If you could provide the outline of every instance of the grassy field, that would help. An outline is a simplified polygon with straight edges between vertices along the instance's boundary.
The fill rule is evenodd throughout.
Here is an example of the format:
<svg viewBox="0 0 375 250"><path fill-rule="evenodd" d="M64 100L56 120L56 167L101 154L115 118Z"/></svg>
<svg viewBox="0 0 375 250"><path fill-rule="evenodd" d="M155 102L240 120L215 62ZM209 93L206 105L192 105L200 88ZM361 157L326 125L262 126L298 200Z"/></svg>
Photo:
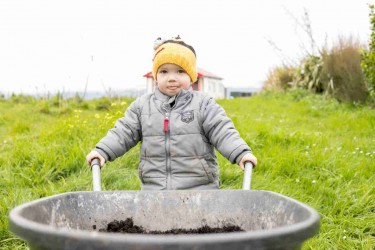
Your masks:
<svg viewBox="0 0 375 250"><path fill-rule="evenodd" d="M246 99L223 100L219 101L232 119L242 136L251 146L259 161L259 165L254 171L252 185L252 189L269 190L280 193L303 202L316 209L321 214L321 228L319 234L305 243L302 249L375 249L375 109L339 103L334 100L297 91L285 94L265 93ZM10 210L17 205L46 196L72 191L91 190L91 174L84 161L86 155L95 144L122 114L132 100L125 99L101 99L90 101L52 99L48 100L37 100L21 96L17 96L7 100L0 100L0 249L27 249L27 245L8 231L8 215ZM137 177L137 169L139 145L114 162L107 164L102 173L103 190L140 189L140 184ZM242 171L219 155L222 189L240 189L242 181Z"/></svg>

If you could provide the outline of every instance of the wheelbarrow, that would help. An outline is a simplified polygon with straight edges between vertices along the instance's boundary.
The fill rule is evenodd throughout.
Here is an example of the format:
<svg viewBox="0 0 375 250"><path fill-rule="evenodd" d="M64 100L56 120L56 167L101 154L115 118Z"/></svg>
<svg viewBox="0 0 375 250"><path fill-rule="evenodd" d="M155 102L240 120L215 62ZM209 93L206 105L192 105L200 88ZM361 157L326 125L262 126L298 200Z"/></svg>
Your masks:
<svg viewBox="0 0 375 250"><path fill-rule="evenodd" d="M317 233L319 229L319 215L314 209L300 202L280 194L268 191L250 190L252 164L246 163L242 190L192 190L170 191L100 191L100 167L96 162L93 167L93 180L94 192L90 191L70 192L40 199L17 206L9 214L10 230L26 241L31 249L173 249L300 249L303 242ZM164 231L179 228L183 229L198 228L206 225L212 227L220 227L228 225L237 225L246 231L228 233L171 235L110 233L98 231L114 220L124 220L131 217L135 224L151 231L156 230Z"/></svg>

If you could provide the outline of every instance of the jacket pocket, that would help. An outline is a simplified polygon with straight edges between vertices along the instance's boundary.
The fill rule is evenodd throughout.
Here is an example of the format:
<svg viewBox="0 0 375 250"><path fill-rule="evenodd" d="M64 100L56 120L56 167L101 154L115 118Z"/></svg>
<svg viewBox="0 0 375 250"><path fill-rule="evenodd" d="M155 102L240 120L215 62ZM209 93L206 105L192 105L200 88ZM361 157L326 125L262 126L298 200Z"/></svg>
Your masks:
<svg viewBox="0 0 375 250"><path fill-rule="evenodd" d="M165 160L162 158L142 158L139 167L138 172L139 170L139 178L143 185L156 185L163 186L165 182L166 176L165 168L159 167L157 166L161 166L165 165Z"/></svg>
<svg viewBox="0 0 375 250"><path fill-rule="evenodd" d="M205 172L208 179L210 183L214 182L215 179L210 167L209 166L207 162L203 157L202 159L200 159L201 164L204 171Z"/></svg>

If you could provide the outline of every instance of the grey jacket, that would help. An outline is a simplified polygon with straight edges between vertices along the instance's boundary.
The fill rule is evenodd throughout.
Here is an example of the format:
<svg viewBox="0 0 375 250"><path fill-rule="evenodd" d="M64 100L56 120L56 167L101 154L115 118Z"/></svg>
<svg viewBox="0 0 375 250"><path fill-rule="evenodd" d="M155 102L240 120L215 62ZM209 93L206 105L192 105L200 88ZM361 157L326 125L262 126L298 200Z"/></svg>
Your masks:
<svg viewBox="0 0 375 250"><path fill-rule="evenodd" d="M239 163L245 153L251 153L251 149L241 137L231 121L226 115L222 107L216 103L214 99L204 93L191 90L184 90L174 97L168 97L156 89L154 93L144 95L136 99L125 112L125 116L117 120L114 128L108 131L107 135L96 144L96 150L108 161L112 161L121 156L134 146L140 141L142 142L140 153L139 175L143 190L200 189L219 189L219 173L215 148L232 163Z"/></svg>

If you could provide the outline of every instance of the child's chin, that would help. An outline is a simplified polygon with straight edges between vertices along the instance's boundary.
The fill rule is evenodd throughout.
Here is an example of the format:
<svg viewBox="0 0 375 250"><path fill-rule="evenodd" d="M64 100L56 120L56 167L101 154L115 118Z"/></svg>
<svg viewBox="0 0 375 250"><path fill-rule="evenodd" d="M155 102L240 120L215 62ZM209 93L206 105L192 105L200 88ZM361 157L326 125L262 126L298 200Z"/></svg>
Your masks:
<svg viewBox="0 0 375 250"><path fill-rule="evenodd" d="M167 95L171 97L172 96L173 96L177 95L180 91L180 89L172 91L167 91L167 93L164 93Z"/></svg>

